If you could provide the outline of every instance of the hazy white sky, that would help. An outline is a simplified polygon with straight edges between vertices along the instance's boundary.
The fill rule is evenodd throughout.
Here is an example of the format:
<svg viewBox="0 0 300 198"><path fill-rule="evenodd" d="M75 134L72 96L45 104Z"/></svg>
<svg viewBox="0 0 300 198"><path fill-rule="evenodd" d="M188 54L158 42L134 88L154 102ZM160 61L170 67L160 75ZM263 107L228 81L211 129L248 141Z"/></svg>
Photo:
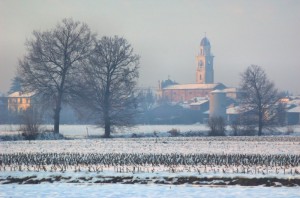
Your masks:
<svg viewBox="0 0 300 198"><path fill-rule="evenodd" d="M18 63L18 59L22 57L26 51L24 44L26 40L32 38L32 30L39 30L43 31L52 28L64 18L70 18L87 23L92 30L98 33L99 38L104 35L112 36L117 35L125 37L132 45L137 53L141 55L139 86L156 87L159 80L170 78L180 83L195 83L196 64L195 57L198 52L200 42L205 32L211 44L212 52L215 56L214 68L216 82L221 82L228 86L238 86L240 79L240 73L251 64L256 64L263 67L272 81L282 90L288 90L295 94L300 94L300 0L257 0L251 1L235 0L184 0L179 1L173 0L139 0L133 1L119 0L31 0L0 0L0 92L8 91Z"/></svg>

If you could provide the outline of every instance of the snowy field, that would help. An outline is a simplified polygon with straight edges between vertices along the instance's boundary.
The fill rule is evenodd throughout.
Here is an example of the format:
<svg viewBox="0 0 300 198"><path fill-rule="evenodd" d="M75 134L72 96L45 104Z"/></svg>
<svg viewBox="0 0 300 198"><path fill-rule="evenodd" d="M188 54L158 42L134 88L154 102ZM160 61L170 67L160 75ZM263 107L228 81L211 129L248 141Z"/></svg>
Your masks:
<svg viewBox="0 0 300 198"><path fill-rule="evenodd" d="M207 125L201 124L194 124L192 125L138 125L132 128L128 129L121 129L114 131L113 136L118 137L130 137L134 134L140 136L153 137L155 132L155 136L163 137L170 136L169 130L175 129L181 133L193 133L200 132L204 134L208 131ZM67 137L76 138L83 138L91 136L99 136L104 134L104 130L94 125L60 125L60 133ZM19 131L20 125L0 125L0 134L5 134L20 133ZM291 126L291 128L294 132L290 135L296 136L300 136L300 125ZM280 127L276 129L275 134L278 133L284 134L288 131L287 127ZM42 129L53 130L53 125L42 125ZM227 130L230 131L230 127L227 127Z"/></svg>
<svg viewBox="0 0 300 198"><path fill-rule="evenodd" d="M154 132L159 136L171 136L167 132L173 129L177 130L184 133L188 132L192 132L207 131L206 125L200 124L196 124L194 125L138 125L128 129L120 129L113 131L112 135L117 137L120 136L126 137L130 137L134 134L148 136L154 136ZM60 133L66 137L77 138L84 138L90 136L99 136L104 134L104 129L100 128L95 125L60 125ZM19 131L20 125L0 125L0 134L5 134L20 133ZM52 130L54 125L41 125L42 129L47 130Z"/></svg>
<svg viewBox="0 0 300 198"><path fill-rule="evenodd" d="M300 197L300 137L296 135L252 137L169 137L166 132L174 128L182 132L207 130L204 125L176 125L174 126L140 126L128 132L128 138L98 139L49 140L37 141L0 141L0 197L128 197L273 197ZM68 125L60 127L63 135L86 137L84 136L100 135L99 130L93 126L81 126ZM153 134L155 131L162 134L157 138L132 138L132 133L144 133ZM0 129L6 133L14 133L18 127L14 125L2 125Z"/></svg>
<svg viewBox="0 0 300 198"><path fill-rule="evenodd" d="M5 141L0 143L0 171L5 172L23 171L34 172L95 172L103 174L107 172L114 173L127 173L131 174L142 173L150 173L154 174L169 173L182 174L209 175L235 176L239 174L246 176L256 176L265 175L275 177L299 177L300 173L300 137L292 137L286 136L272 137L177 137L155 138L126 138L104 139L62 140L28 141Z"/></svg>
<svg viewBox="0 0 300 198"><path fill-rule="evenodd" d="M236 197L251 198L255 197L272 198L298 198L300 195L299 188L295 188L283 187L279 188L275 187L268 188L262 187L242 187L238 186L222 187L206 187L208 186L196 187L191 185L187 186L153 185L138 185L116 184L106 184L102 185L96 184L91 185L83 184L40 184L39 186L27 184L29 185L0 185L0 197L13 197L17 198L30 197L56 198L75 197L107 197L116 198L123 197L121 198L143 197L156 197L167 198L172 197L176 198L191 197L204 198L217 197L232 198Z"/></svg>
<svg viewBox="0 0 300 198"><path fill-rule="evenodd" d="M0 153L6 154L13 153L36 153L40 152L45 153L133 153L156 154L169 154L173 153L182 154L204 153L217 154L289 154L300 155L300 137L286 136L270 136L260 137L254 136L256 137L176 137L154 138L132 138L92 139L58 140L36 141L8 141L0 142Z"/></svg>

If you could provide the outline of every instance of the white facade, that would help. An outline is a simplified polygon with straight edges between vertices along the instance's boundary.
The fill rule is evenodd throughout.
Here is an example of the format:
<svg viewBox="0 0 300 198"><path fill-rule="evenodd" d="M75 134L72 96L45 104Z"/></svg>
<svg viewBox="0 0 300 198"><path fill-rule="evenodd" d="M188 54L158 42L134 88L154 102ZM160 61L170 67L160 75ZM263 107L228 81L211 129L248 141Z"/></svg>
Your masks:
<svg viewBox="0 0 300 198"><path fill-rule="evenodd" d="M209 113L209 117L223 117L225 121L226 119L226 93L223 91L219 90L215 90L215 91L210 92L210 96Z"/></svg>

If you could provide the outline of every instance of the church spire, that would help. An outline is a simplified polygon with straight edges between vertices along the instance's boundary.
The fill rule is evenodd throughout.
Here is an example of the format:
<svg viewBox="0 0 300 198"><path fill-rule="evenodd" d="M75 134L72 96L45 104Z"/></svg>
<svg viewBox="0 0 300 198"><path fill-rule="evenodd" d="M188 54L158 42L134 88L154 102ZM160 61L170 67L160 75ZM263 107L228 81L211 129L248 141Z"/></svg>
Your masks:
<svg viewBox="0 0 300 198"><path fill-rule="evenodd" d="M210 42L206 36L206 32L204 39L203 37L200 43L200 52L198 56L196 58L197 62L196 81L198 83L203 84L207 84L214 83L214 77L213 64L213 60L214 56L211 53L211 47Z"/></svg>

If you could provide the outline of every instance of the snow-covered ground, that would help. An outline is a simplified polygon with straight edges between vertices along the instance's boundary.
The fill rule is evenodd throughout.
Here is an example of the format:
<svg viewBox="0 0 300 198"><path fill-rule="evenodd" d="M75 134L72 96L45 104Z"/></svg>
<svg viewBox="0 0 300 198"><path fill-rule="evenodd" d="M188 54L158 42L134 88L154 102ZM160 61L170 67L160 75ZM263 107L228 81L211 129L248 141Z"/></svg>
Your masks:
<svg viewBox="0 0 300 198"><path fill-rule="evenodd" d="M58 140L36 141L8 141L0 142L0 153L35 153L39 152L46 153L129 153L145 153L164 154L171 153L186 154L195 153L238 154L293 154L300 155L300 137L279 136L277 137L268 136L266 137L177 137L155 138L124 138L102 139Z"/></svg>
<svg viewBox="0 0 300 198"><path fill-rule="evenodd" d="M0 197L28 197L32 196L47 197L105 197L220 197L300 197L300 172L300 136L272 136L258 137L175 137L141 138L85 139L65 140L23 141L0 141L0 154L2 158L0 168ZM76 165L68 160L71 155L77 160L86 159L100 159L104 156L132 158L128 164L122 165L122 158L113 165L101 160L93 164L80 163ZM63 133L75 134L70 131L77 131L80 136L93 135L93 130L98 130L91 126L67 126L61 128ZM159 158L169 158L173 164L175 158L176 165L167 163L161 164L138 163L132 160L139 156L143 159L154 157ZM182 132L191 128L185 129L175 126L161 126L160 130L156 128L147 129L150 134L156 131L166 131L176 128ZM222 162L221 165L217 165L219 159L227 159L228 156L238 157L241 161L235 164ZM210 165L194 164L190 160L199 157L210 159ZM18 164L17 160L25 155L31 159L31 164L22 163ZM257 160L264 159L256 165L248 164L249 160ZM51 165L53 157L60 160ZM46 156L50 156L48 160L49 164L46 163ZM268 188L262 186L274 186ZM292 167L291 163L297 164ZM283 166L279 164L282 160Z"/></svg>
<svg viewBox="0 0 300 198"><path fill-rule="evenodd" d="M34 141L8 141L0 142L0 161L1 159L0 171L3 171L2 175L8 176L16 171L20 171L21 175L28 171L29 173L52 172L64 173L67 172L96 172L102 174L110 174L114 175L120 173L134 174L147 173L159 174L166 173L183 174L183 176L199 175L204 176L223 176L235 177L240 174L244 177L259 176L265 175L269 177L290 177L299 178L300 174L300 137L269 137L185 137L151 138L126 138L104 139L62 140Z"/></svg>
<svg viewBox="0 0 300 198"><path fill-rule="evenodd" d="M154 136L154 132L159 136L171 136L167 132L173 129L177 130L184 133L188 132L192 132L207 131L206 125L200 124L196 124L194 125L138 125L128 129L116 129L113 133L114 136L120 136L131 137L133 134L149 136ZM104 129L100 128L95 125L60 125L60 133L66 137L79 138L91 136L99 136L104 134ZM11 134L15 133L16 134L21 133L17 130L21 127L18 125L0 125L0 134ZM41 125L42 129L52 130L54 125Z"/></svg>
<svg viewBox="0 0 300 198"><path fill-rule="evenodd" d="M190 185L186 186L179 185L175 186L165 185L145 185L137 184L139 185L117 184L69 184L41 184L37 186L28 184L26 185L0 185L0 197L13 197L17 198L30 197L48 197L54 198L77 197L107 197L116 198L123 197L121 198L144 197L159 197L163 198L172 197L176 198L179 197L203 197L207 198L214 197L232 198L236 197L251 198L255 197L274 198L296 198L300 196L299 188L282 187L280 188L273 187L269 188L261 187L242 187L238 186L222 187L212 187L202 186L202 187Z"/></svg>
<svg viewBox="0 0 300 198"><path fill-rule="evenodd" d="M162 137L169 136L168 131L175 129L181 133L187 133L204 132L204 135L208 129L205 124L195 124L191 125L138 125L132 128L128 129L121 129L117 130L112 134L115 136L130 137L134 134L142 136L154 136L154 132L158 136ZM104 130L94 125L60 125L60 133L68 137L79 138L91 136L99 136L104 134ZM20 127L19 125L0 125L0 134L6 134L19 133L18 131ZM289 127L295 132L290 135L296 136L300 136L300 125L297 125ZM283 134L287 132L287 127L280 127L276 129L276 132L279 132ZM42 128L50 130L53 129L53 125L42 125ZM227 127L227 130L230 131L230 127Z"/></svg>

